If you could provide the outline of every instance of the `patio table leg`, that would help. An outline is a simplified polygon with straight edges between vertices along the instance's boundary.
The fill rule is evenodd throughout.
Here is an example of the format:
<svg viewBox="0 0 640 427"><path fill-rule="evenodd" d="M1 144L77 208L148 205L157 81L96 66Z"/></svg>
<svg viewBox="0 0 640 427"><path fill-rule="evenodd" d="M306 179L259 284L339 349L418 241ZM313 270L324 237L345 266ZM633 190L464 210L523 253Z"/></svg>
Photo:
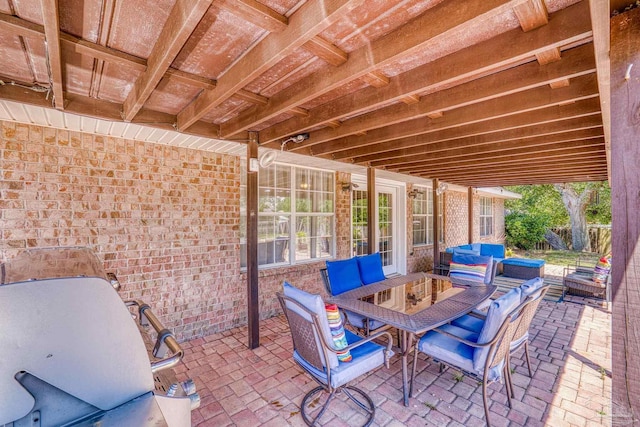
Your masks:
<svg viewBox="0 0 640 427"><path fill-rule="evenodd" d="M408 379L408 359L413 340L415 335L402 329L401 349L402 361L403 394L404 406L409 407L409 397L411 397L413 390L409 390Z"/></svg>

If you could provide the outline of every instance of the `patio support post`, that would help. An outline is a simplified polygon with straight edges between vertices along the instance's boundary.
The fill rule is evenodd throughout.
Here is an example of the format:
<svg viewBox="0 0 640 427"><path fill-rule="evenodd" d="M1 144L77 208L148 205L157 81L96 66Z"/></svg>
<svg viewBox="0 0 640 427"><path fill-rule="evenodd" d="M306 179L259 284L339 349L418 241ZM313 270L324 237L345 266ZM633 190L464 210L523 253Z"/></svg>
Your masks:
<svg viewBox="0 0 640 427"><path fill-rule="evenodd" d="M253 350L259 346L259 310L258 287L258 136L257 132L249 132L249 141L247 145L247 226L246 234L247 238L247 301L248 323L248 347Z"/></svg>
<svg viewBox="0 0 640 427"><path fill-rule="evenodd" d="M439 179L433 179L432 187L433 195L433 225L432 223L433 231L433 264L439 263L439 240L440 240L438 223L439 224L439 196L437 191L439 184Z"/></svg>
<svg viewBox="0 0 640 427"><path fill-rule="evenodd" d="M473 243L474 230L473 226L474 222L474 190L471 186L468 189L468 243L471 244Z"/></svg>
<svg viewBox="0 0 640 427"><path fill-rule="evenodd" d="M640 175L638 171L640 123L640 7L613 17L610 22L611 36L610 42L611 136L611 157L612 255L612 423L636 425L640 419L640 336L640 264L640 222L637 209L640 204Z"/></svg>
<svg viewBox="0 0 640 427"><path fill-rule="evenodd" d="M377 247L376 236L376 232L375 228L377 223L376 218L376 187L375 182L376 176L374 168L370 167L367 170L367 228L367 253L371 254L376 252L375 248Z"/></svg>

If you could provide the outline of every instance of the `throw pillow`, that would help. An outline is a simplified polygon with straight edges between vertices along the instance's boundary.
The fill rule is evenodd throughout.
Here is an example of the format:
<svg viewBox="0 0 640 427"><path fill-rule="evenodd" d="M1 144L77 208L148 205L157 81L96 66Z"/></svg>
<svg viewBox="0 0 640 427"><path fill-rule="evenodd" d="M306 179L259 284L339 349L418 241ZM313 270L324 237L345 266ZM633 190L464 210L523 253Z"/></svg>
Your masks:
<svg viewBox="0 0 640 427"><path fill-rule="evenodd" d="M467 280L484 282L487 269L487 264L463 264L451 261L450 266L450 277L458 278L460 279Z"/></svg>
<svg viewBox="0 0 640 427"><path fill-rule="evenodd" d="M349 350L344 350L348 345L341 317L337 305L325 303L325 308L334 345L338 349L343 351L337 351L337 357L340 362L349 362L353 359Z"/></svg>
<svg viewBox="0 0 640 427"><path fill-rule="evenodd" d="M332 261L326 261L327 272L332 293L335 296L359 287L362 286L358 264L356 258L349 258L351 259Z"/></svg>
<svg viewBox="0 0 640 427"><path fill-rule="evenodd" d="M384 273L380 254L378 253L358 257L357 259L360 276L364 285L367 285L372 283L379 282L386 279Z"/></svg>
<svg viewBox="0 0 640 427"><path fill-rule="evenodd" d="M607 280L610 270L611 266L609 260L603 256L598 262L594 268L594 272L592 278L593 282L600 284L604 284Z"/></svg>

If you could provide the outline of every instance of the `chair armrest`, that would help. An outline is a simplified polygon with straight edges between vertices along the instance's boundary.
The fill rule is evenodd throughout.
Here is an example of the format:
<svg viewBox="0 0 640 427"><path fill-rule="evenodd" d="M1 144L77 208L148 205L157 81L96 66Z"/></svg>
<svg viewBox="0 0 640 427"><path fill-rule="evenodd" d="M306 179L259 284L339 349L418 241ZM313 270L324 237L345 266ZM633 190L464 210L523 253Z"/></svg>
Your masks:
<svg viewBox="0 0 640 427"><path fill-rule="evenodd" d="M389 369L389 360L393 353L391 349L392 347L393 338L391 334L387 331L379 331L366 337L355 343L349 345L344 349L340 351L350 350L366 343L372 341L377 338L385 336L387 341L386 348L384 354L385 367Z"/></svg>

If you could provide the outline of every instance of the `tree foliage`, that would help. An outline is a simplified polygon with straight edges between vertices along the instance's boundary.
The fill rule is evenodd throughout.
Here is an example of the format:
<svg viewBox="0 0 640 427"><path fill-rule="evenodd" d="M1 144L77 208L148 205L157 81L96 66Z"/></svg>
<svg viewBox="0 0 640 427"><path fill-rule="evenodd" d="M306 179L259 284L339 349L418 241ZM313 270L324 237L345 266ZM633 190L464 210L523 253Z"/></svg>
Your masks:
<svg viewBox="0 0 640 427"><path fill-rule="evenodd" d="M508 244L526 249L530 249L535 243L544 240L544 230L540 234L540 228L565 227L571 224L599 224L609 224L611 220L611 199L610 188L606 182L590 183L575 183L560 185L527 185L506 187L511 191L522 195L522 199L505 201L506 214L505 219L505 225ZM567 207L563 201L562 193L565 189L569 192L584 196L585 203L577 213L574 209L573 216L583 215L586 220L580 221L580 218L571 218Z"/></svg>

